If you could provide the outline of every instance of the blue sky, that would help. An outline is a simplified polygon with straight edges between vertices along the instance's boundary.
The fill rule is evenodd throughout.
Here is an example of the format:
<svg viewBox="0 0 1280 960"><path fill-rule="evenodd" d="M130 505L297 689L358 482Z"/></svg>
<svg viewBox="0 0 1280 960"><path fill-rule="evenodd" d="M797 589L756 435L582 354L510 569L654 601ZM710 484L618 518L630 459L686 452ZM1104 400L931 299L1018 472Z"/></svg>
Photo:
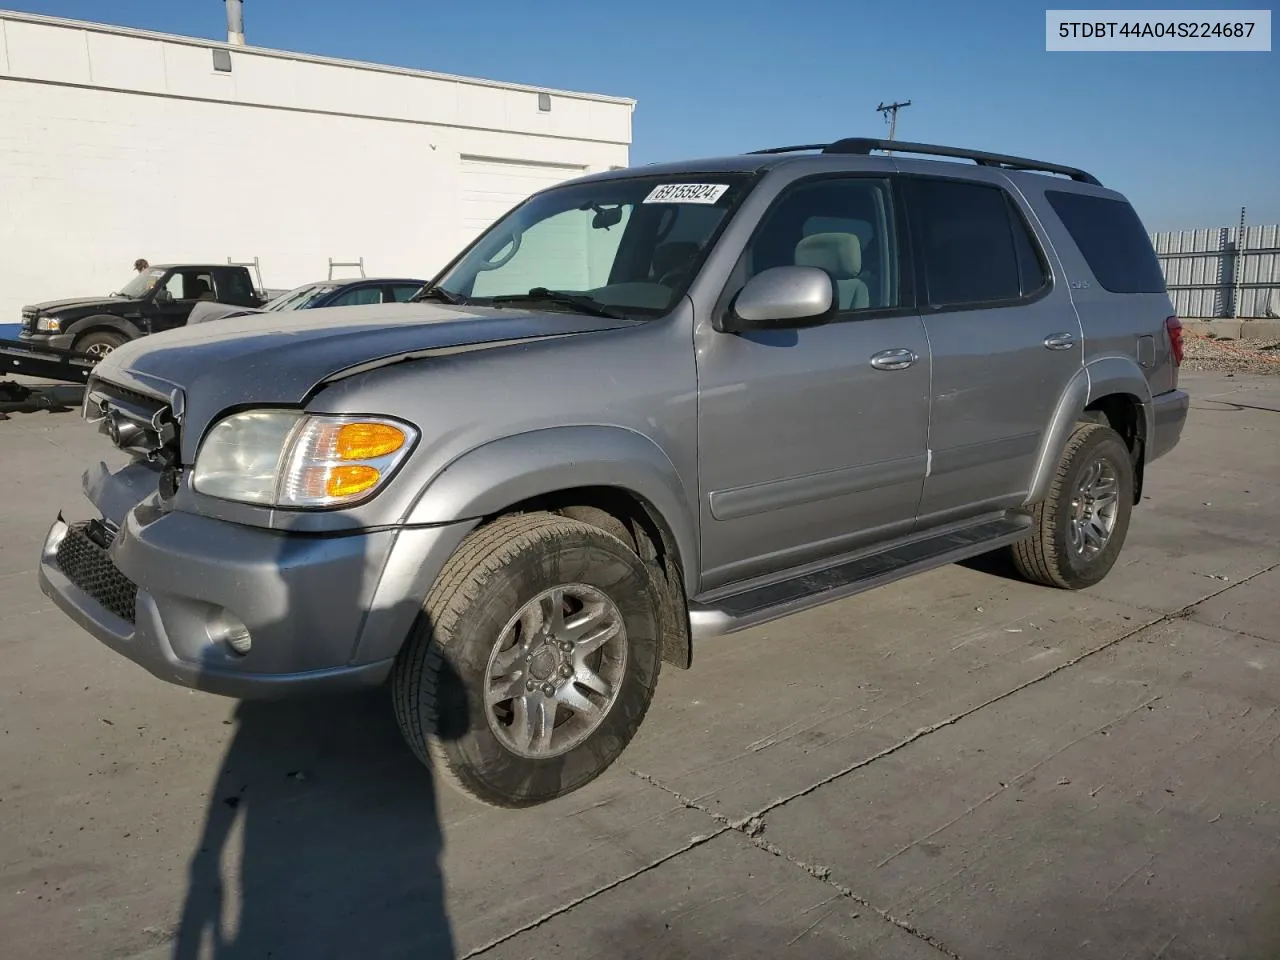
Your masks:
<svg viewBox="0 0 1280 960"><path fill-rule="evenodd" d="M1280 53L1173 53L1048 53L1044 50L1045 6L1024 1L966 5L942 0L870 5L838 0L781 3L776 0L650 0L642 5L576 0L542 4L508 1L419 4L406 0L245 0L246 35L254 45L636 98L632 164L888 131L874 107L882 100L912 100L899 117L898 138L1008 152L1082 166L1130 197L1151 230L1233 225L1245 205L1250 223L1280 223ZM226 38L222 0L0 0L0 7L219 39Z"/></svg>

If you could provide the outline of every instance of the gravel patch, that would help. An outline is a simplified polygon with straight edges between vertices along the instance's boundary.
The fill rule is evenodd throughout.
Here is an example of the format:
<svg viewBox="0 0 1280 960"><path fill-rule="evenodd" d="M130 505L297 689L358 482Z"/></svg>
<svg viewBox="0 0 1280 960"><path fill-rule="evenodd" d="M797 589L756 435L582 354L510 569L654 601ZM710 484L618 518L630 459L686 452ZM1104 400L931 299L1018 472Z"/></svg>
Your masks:
<svg viewBox="0 0 1280 960"><path fill-rule="evenodd" d="M1184 357L1183 368L1188 370L1271 375L1280 375L1280 339L1259 340L1212 337L1187 333L1184 337Z"/></svg>

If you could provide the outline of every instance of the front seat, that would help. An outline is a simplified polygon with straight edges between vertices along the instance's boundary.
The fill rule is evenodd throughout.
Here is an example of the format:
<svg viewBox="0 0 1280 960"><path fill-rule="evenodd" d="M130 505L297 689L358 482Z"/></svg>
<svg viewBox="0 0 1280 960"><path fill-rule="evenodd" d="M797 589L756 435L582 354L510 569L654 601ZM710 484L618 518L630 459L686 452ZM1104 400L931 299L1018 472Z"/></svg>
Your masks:
<svg viewBox="0 0 1280 960"><path fill-rule="evenodd" d="M857 236L850 233L827 232L804 237L796 246L794 260L796 266L811 266L821 268L835 279L839 293L839 310L866 309L870 306L869 287L859 276L862 267L861 244Z"/></svg>
<svg viewBox="0 0 1280 960"><path fill-rule="evenodd" d="M190 299L209 301L213 301L215 297L207 282L202 278L195 278L191 283L192 288Z"/></svg>

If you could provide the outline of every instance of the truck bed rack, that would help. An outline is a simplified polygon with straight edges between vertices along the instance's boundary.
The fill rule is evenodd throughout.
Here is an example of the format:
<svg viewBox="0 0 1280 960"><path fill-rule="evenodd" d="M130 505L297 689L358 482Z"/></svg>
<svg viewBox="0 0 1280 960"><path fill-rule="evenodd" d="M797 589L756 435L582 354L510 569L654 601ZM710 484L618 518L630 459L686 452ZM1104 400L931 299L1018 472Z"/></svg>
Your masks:
<svg viewBox="0 0 1280 960"><path fill-rule="evenodd" d="M826 154L847 154L868 155L874 150L971 160L978 165L1004 169L1052 173L1066 176L1075 181L1100 186L1100 181L1090 173L1078 168L1015 156L940 145L856 137L843 139L825 144L813 144L778 147L752 151L753 154L779 154L808 151L819 151Z"/></svg>

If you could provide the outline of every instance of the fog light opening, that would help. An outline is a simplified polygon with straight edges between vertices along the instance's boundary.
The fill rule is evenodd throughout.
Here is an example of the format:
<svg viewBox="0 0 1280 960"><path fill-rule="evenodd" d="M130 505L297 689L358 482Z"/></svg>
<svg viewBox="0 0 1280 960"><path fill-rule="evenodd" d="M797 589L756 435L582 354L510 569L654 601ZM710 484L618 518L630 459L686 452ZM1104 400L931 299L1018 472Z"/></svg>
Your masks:
<svg viewBox="0 0 1280 960"><path fill-rule="evenodd" d="M252 640L250 632L243 622L225 609L219 612L213 619L209 626L210 639L217 643L225 644L232 652L240 656L248 655L252 646Z"/></svg>

